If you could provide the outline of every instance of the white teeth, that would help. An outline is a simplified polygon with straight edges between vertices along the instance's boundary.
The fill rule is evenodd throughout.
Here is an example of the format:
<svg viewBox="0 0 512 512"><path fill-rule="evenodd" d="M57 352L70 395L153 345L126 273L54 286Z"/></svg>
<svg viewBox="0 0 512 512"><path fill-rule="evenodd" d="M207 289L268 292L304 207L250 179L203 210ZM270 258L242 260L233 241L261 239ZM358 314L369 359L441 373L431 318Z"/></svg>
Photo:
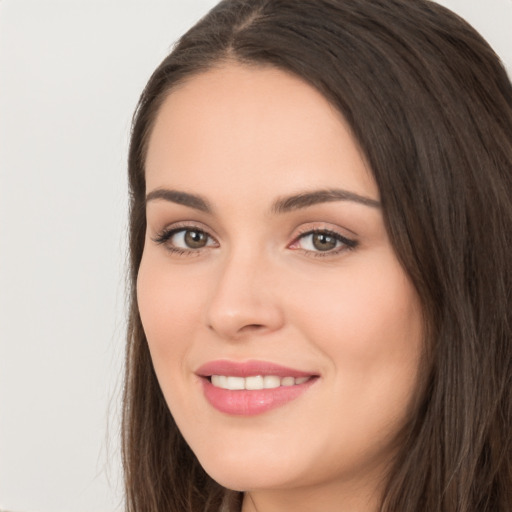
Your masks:
<svg viewBox="0 0 512 512"><path fill-rule="evenodd" d="M261 376L251 376L245 378L245 389L250 390L256 390L263 389L264 383L263 377Z"/></svg>
<svg viewBox="0 0 512 512"><path fill-rule="evenodd" d="M297 380L292 377L284 377L281 381L281 385L284 386L292 386L296 383L294 382Z"/></svg>
<svg viewBox="0 0 512 512"><path fill-rule="evenodd" d="M211 380L212 384L216 387L226 388L227 386L227 378L224 376L216 375L212 375Z"/></svg>
<svg viewBox="0 0 512 512"><path fill-rule="evenodd" d="M286 387L301 384L309 380L310 377L302 377L298 378L290 377L285 377L281 378L273 375L241 377L217 375L211 375L211 382L213 386L229 390L252 390L273 389L282 386Z"/></svg>
<svg viewBox="0 0 512 512"><path fill-rule="evenodd" d="M227 389L234 390L241 390L245 389L245 379L242 377L228 376L227 379Z"/></svg>
<svg viewBox="0 0 512 512"><path fill-rule="evenodd" d="M271 389L276 388L280 386L281 380L279 377L275 376L268 376L268 375L263 377L263 385L264 389Z"/></svg>

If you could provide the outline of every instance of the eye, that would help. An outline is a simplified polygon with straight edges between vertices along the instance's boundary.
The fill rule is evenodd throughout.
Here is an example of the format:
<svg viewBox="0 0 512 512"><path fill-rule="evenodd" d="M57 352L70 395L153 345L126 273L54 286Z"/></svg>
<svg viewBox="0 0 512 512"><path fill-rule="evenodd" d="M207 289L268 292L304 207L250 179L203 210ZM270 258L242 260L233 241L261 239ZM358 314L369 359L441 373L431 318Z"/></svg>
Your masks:
<svg viewBox="0 0 512 512"><path fill-rule="evenodd" d="M197 249L203 248L208 245L209 237L205 232L195 229L182 229L182 230L175 232L169 240L174 246L182 248Z"/></svg>
<svg viewBox="0 0 512 512"><path fill-rule="evenodd" d="M181 253L198 251L204 248L217 245L216 241L207 233L199 228L191 227L178 227L165 230L153 239L156 243L165 245L171 251Z"/></svg>
<svg viewBox="0 0 512 512"><path fill-rule="evenodd" d="M356 241L345 237L338 233L328 230L312 230L300 235L292 244L289 248L296 249L301 249L307 252L315 253L336 254L344 250L356 248L358 242Z"/></svg>

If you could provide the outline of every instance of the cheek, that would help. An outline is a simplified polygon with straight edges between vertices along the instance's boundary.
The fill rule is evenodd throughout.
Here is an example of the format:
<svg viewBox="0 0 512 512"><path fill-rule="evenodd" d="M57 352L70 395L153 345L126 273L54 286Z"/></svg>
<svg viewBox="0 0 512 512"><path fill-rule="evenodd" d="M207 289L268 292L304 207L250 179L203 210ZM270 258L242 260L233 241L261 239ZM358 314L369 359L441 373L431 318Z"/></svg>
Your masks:
<svg viewBox="0 0 512 512"><path fill-rule="evenodd" d="M416 292L392 254L386 258L381 256L379 264L351 268L338 279L334 276L310 288L301 303L297 303L296 316L308 338L325 355L334 370L330 373L336 381L335 385L346 390L346 395L362 398L365 392L370 402L376 402L385 396L394 397L402 403L408 401L416 386L423 344L423 326L421 308Z"/></svg>
<svg viewBox="0 0 512 512"><path fill-rule="evenodd" d="M302 319L303 329L329 362L331 370L326 372L328 388L332 391L329 402L338 405L330 410L330 421L334 427L327 437L340 440L337 455L356 460L359 456L360 450L386 446L405 423L414 405L414 398L418 383L420 363L423 345L421 308L415 291L400 267L389 265L385 272L373 274L352 272L348 278L345 274L343 283L326 282L322 290L308 296L309 312L308 319ZM351 447L347 448L347 439Z"/></svg>
<svg viewBox="0 0 512 512"><path fill-rule="evenodd" d="M416 292L399 265L390 258L389 264L376 266L374 271L369 271L370 265L347 269L339 278L335 275L329 277L314 287L308 287L307 293L300 294L308 301L299 308L310 313L307 317L311 323L312 336L314 332L332 348L343 346L349 353L380 357L382 352L394 354L418 339L421 332L421 309Z"/></svg>
<svg viewBox="0 0 512 512"><path fill-rule="evenodd" d="M196 287L190 286L180 278L179 272L169 272L165 259L145 252L140 267L137 280L137 300L142 323L156 370L160 361L177 363L176 356L187 348L190 338L189 331L197 324L198 306L198 291Z"/></svg>

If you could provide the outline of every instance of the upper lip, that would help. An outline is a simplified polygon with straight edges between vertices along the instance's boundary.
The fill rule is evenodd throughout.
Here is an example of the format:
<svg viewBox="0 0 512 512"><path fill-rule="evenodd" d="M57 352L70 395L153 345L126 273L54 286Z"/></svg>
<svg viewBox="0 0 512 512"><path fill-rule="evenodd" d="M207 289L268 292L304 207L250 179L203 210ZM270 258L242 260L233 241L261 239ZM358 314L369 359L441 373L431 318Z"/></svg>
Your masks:
<svg viewBox="0 0 512 512"><path fill-rule="evenodd" d="M311 372L303 371L287 367L267 361L251 360L243 362L239 362L228 360L218 360L208 362L199 367L195 373L201 377L209 377L213 375L218 375L242 377L246 377L260 375L262 376L269 375L281 377L293 377L297 378L304 377L309 377L317 374Z"/></svg>

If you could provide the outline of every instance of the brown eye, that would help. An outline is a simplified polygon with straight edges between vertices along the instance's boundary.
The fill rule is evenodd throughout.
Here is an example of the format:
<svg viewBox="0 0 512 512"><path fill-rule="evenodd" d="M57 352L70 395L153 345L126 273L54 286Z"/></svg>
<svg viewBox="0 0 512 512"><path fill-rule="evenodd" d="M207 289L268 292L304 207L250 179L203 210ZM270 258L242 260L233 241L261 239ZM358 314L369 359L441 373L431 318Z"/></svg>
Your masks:
<svg viewBox="0 0 512 512"><path fill-rule="evenodd" d="M166 248L172 252L179 252L180 254L184 252L192 252L199 251L204 248L217 246L216 241L206 232L197 228L191 227L189 228L183 228L171 229L163 232L154 239L155 242L166 246Z"/></svg>
<svg viewBox="0 0 512 512"><path fill-rule="evenodd" d="M208 235L202 231L196 230L184 230L184 242L187 247L191 249L199 249L205 247L208 243Z"/></svg>
<svg viewBox="0 0 512 512"><path fill-rule="evenodd" d="M334 255L347 250L354 249L359 243L355 240L346 238L340 234L329 230L313 230L301 235L291 246L292 249L302 249L309 253L319 255L323 253L326 255L330 254Z"/></svg>
<svg viewBox="0 0 512 512"><path fill-rule="evenodd" d="M319 232L317 233L313 233L311 242L314 248L319 251L328 251L333 249L337 247L338 241L335 237L331 235L326 233Z"/></svg>

